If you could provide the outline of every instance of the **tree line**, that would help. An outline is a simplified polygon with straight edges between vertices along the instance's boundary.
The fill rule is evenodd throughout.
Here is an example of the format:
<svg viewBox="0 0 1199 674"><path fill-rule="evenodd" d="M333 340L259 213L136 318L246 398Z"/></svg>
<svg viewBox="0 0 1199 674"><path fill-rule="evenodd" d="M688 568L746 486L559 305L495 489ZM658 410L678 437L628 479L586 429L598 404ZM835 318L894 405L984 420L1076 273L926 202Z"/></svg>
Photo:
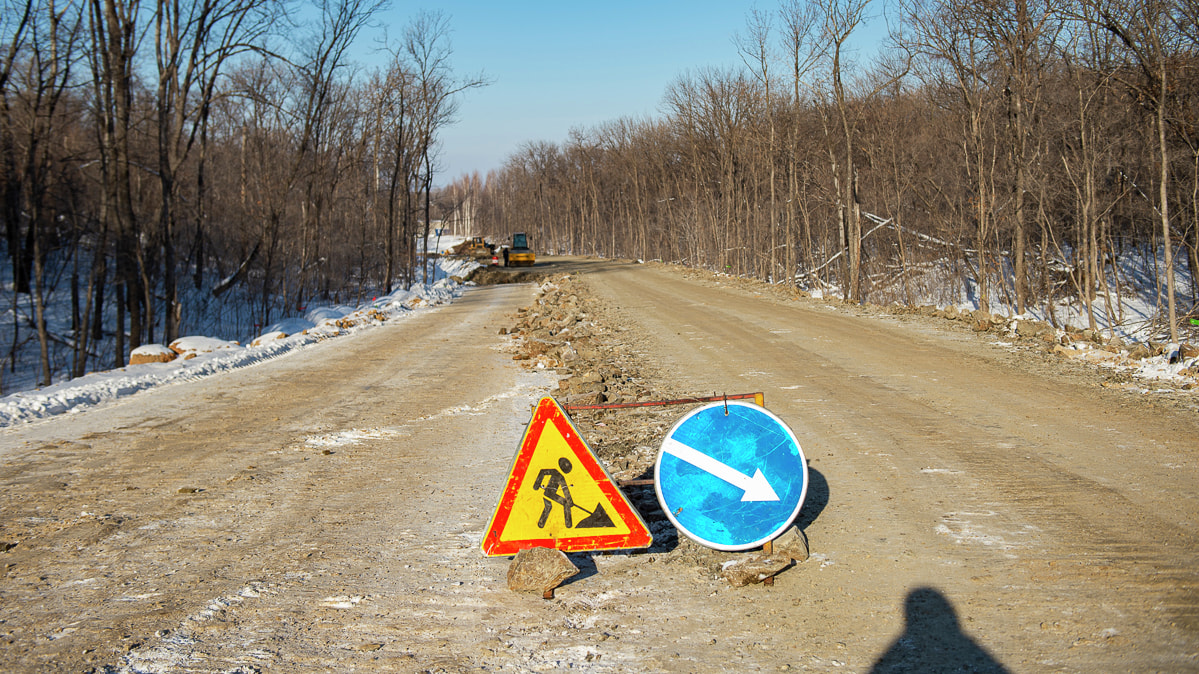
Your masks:
<svg viewBox="0 0 1199 674"><path fill-rule="evenodd" d="M695 70L678 77L664 94L660 115L575 129L563 143L528 142L474 192L478 220L490 234L529 230L538 246L552 252L669 260L782 283L834 290L850 301L917 302L951 283L952 295L972 298L985 310L1045 308L1055 322L1054 302L1068 295L1084 305L1093 329L1101 311L1112 325L1121 321L1119 296L1131 282L1118 262L1136 259L1158 286L1161 334L1178 339L1179 296L1199 297L1199 7L1195 0L903 0L888 5L889 38L864 62L851 47L872 12L869 0L785 0L773 11L753 11L735 39L743 61L737 68ZM1190 288L1175 288L1176 278L1189 268Z"/></svg>
<svg viewBox="0 0 1199 674"><path fill-rule="evenodd" d="M144 343L168 343L214 313L249 306L235 320L260 327L316 298L361 296L420 280L416 239L432 220L439 133L453 121L462 91L485 84L483 77L458 77L452 70L449 19L438 12L421 12L397 34L377 40L370 70L355 60L365 36L378 36L386 0L314 0L304 5L284 0L0 0L0 217L13 284L5 359L10 373L33 348L38 352L40 383L124 364L129 351ZM47 314L62 315L69 304L69 326L54 326Z"/></svg>

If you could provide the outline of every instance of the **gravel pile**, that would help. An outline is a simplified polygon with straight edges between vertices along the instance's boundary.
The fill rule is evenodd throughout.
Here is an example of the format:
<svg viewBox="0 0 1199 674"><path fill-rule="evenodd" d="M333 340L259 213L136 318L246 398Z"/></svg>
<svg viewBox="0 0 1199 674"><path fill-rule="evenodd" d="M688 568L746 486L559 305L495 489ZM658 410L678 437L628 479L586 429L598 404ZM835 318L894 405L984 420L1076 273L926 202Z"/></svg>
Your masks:
<svg viewBox="0 0 1199 674"><path fill-rule="evenodd" d="M590 293L583 278L559 274L542 281L537 302L516 312L513 326L503 331L515 338L517 352L513 357L530 368L552 369L562 376L553 395L565 407L670 400L697 396L696 392L679 390L641 370L631 332L620 325L618 317ZM665 433L694 405L667 406L601 410L567 409L576 428L642 516L654 537L654 545L646 551L648 562L672 564L707 577L725 576L734 561L739 564L753 555L712 550L679 535L659 506L652 483L654 463ZM805 538L803 558L807 558Z"/></svg>

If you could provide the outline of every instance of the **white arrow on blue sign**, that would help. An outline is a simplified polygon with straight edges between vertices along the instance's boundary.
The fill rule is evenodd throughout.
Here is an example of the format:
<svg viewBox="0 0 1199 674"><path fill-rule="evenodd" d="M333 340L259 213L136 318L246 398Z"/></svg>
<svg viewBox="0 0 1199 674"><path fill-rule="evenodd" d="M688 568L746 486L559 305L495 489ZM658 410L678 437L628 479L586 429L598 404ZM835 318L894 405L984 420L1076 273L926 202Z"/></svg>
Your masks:
<svg viewBox="0 0 1199 674"><path fill-rule="evenodd" d="M789 526L802 508L808 481L806 461L796 437L786 424L766 409L741 401L717 402L693 410L676 423L663 442L655 466L655 487L660 505L676 528L698 543L718 550L744 550L757 547L775 538Z"/></svg>

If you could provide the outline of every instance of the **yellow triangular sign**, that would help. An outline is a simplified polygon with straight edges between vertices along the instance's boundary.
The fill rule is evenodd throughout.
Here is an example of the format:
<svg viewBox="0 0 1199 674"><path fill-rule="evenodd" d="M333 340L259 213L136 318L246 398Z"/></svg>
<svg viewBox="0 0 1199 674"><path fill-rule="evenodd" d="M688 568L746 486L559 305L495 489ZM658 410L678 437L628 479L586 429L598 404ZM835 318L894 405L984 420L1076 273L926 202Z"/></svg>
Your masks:
<svg viewBox="0 0 1199 674"><path fill-rule="evenodd" d="M653 539L644 522L599 462L566 414L553 398L544 397L540 401L525 433L497 507L482 543L484 553L491 556L512 555L526 548L545 547L568 551L581 551L648 547Z"/></svg>

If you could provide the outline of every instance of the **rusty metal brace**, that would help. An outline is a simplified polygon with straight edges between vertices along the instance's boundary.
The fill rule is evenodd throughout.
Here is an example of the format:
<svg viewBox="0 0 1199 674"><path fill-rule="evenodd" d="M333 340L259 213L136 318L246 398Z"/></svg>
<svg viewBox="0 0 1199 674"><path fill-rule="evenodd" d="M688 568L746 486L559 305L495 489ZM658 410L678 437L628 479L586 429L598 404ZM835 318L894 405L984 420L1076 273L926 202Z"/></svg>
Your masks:
<svg viewBox="0 0 1199 674"><path fill-rule="evenodd" d="M708 397L699 397L685 398L662 401L650 401L630 403L618 403L591 405L566 405L562 408L567 411L617 409L690 404L723 401L727 404L727 400L734 400L753 399L758 406L764 407L764 393L760 392L753 393L715 395Z"/></svg>

